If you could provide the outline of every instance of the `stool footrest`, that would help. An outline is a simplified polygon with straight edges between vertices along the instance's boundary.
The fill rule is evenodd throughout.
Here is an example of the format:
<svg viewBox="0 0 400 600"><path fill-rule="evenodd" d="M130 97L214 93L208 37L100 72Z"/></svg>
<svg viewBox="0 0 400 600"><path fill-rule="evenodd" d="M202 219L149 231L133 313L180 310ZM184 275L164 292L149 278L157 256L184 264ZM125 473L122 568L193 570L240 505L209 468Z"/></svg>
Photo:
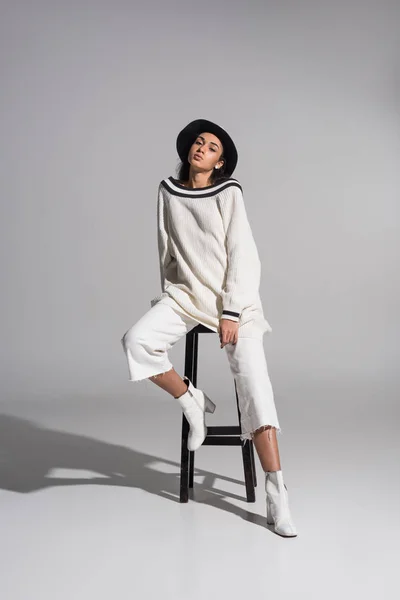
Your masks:
<svg viewBox="0 0 400 600"><path fill-rule="evenodd" d="M241 430L240 426L236 425L237 426L207 426L207 437L213 435L236 435L240 436L241 432Z"/></svg>
<svg viewBox="0 0 400 600"><path fill-rule="evenodd" d="M214 435L209 437L208 434L202 445L225 445L229 446L242 445L242 443L239 437L227 436L218 436Z"/></svg>

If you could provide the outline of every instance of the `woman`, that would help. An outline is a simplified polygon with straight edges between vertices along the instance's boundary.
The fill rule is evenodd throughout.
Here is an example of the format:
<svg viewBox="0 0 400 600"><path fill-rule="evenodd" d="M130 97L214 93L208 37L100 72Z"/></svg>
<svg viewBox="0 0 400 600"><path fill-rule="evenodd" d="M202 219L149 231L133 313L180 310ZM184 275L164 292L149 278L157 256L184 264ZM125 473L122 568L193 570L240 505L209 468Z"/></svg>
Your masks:
<svg viewBox="0 0 400 600"><path fill-rule="evenodd" d="M276 533L286 537L295 537L297 533L290 514L287 491L283 479L276 436L280 429L263 346L263 333L272 330L264 315L259 292L261 264L245 208L241 183L232 177L238 158L236 147L228 133L215 123L204 119L197 119L188 124L178 135L176 144L181 163L178 179L170 176L160 182L158 190L157 219L161 286L161 294L151 301L151 307L124 335L121 341L127 357L131 381L150 380L170 394L178 401L190 425L188 450L195 450L201 446L207 434L205 412L215 412L215 403L186 377L182 379L174 369L168 358L168 350L192 328L201 323L219 334L220 347L225 349L236 386L241 418L241 440L253 439L265 476L267 523L273 524Z"/></svg>

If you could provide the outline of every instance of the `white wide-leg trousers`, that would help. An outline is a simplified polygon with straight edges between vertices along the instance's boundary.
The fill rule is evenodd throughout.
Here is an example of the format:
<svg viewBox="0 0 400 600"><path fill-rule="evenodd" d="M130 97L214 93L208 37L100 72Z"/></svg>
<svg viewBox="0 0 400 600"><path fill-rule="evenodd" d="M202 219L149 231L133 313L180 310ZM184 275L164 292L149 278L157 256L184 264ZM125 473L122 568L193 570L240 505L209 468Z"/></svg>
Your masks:
<svg viewBox="0 0 400 600"><path fill-rule="evenodd" d="M171 370L173 366L168 357L168 350L183 336L198 324L196 320L166 304L157 303L142 316L124 335L121 340L128 363L130 381L136 382ZM236 344L229 343L224 346L237 390L241 420L242 435L240 440L252 439L254 432L259 429L270 426L276 428L277 433L281 433L270 379L262 339L239 337Z"/></svg>

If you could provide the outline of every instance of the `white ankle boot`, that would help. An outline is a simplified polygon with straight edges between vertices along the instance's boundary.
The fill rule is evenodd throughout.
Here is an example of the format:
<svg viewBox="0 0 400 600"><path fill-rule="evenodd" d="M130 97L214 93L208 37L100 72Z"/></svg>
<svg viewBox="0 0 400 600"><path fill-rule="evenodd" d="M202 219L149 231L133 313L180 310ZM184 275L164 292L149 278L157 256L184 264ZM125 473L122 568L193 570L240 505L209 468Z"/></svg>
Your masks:
<svg viewBox="0 0 400 600"><path fill-rule="evenodd" d="M267 508L267 523L274 526L275 532L286 537L293 537L297 536L297 531L292 521L288 503L288 497L286 485L284 484L282 470L276 471L269 471L265 473L266 504Z"/></svg>
<svg viewBox="0 0 400 600"><path fill-rule="evenodd" d="M205 423L205 412L214 413L216 406L204 392L194 386L190 380L185 375L184 380L188 386L187 391L182 395L176 399L179 403L189 423L190 427L187 446L189 450L193 451L199 448L202 444L207 434L207 427Z"/></svg>

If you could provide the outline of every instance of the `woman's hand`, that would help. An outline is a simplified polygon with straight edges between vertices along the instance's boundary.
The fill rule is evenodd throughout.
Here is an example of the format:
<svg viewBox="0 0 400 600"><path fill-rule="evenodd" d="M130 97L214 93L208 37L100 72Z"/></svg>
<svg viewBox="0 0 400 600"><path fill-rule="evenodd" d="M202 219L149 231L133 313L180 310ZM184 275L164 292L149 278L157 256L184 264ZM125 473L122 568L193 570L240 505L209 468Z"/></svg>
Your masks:
<svg viewBox="0 0 400 600"><path fill-rule="evenodd" d="M221 344L221 349L228 343L236 344L238 339L239 322L224 318L219 320L219 336Z"/></svg>

